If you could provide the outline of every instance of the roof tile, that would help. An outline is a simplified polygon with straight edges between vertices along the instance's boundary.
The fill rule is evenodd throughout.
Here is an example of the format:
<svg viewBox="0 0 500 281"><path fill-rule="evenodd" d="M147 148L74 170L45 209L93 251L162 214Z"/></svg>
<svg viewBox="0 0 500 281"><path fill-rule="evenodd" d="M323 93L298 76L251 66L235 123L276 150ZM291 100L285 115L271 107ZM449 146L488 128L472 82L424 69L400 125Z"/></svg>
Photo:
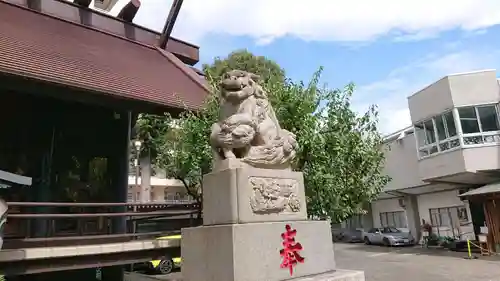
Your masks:
<svg viewBox="0 0 500 281"><path fill-rule="evenodd" d="M123 98L150 102L159 105L180 108L185 106L192 109L199 108L208 92L208 88L200 76L174 56L152 46L143 45L79 25L34 12L23 8L0 2L0 71L83 88Z"/></svg>

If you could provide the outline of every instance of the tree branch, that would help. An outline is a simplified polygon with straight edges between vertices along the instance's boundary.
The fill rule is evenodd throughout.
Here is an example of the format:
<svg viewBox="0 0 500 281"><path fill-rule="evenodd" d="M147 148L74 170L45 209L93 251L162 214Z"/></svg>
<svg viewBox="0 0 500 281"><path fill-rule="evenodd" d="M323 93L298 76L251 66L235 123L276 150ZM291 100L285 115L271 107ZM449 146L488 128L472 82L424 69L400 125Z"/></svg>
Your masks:
<svg viewBox="0 0 500 281"><path fill-rule="evenodd" d="M193 197L197 202L197 203L201 203L201 199L199 195L194 193L189 185L185 180L185 179L180 177L176 177L176 179L182 182L185 187L188 194L189 195Z"/></svg>

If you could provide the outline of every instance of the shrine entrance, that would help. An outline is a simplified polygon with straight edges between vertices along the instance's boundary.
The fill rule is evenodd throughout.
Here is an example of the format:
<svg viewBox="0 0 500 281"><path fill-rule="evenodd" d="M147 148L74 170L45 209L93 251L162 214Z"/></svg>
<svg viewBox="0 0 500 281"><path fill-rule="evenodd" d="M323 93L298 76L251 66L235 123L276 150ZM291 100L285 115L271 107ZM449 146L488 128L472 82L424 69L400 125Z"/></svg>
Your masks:
<svg viewBox="0 0 500 281"><path fill-rule="evenodd" d="M130 113L101 106L76 102L49 97L42 92L37 95L25 92L0 89L0 101L4 118L0 119L0 128L2 135L0 142L0 170L33 178L32 186L13 186L7 189L0 189L0 195L5 201L13 202L127 202L127 172L131 117ZM75 224L61 220L54 225L53 232L60 233L71 231L78 231ZM6 238L19 236L24 226L9 223L5 231ZM32 235L45 237L48 231L42 222L31 226ZM37 211L41 213L53 211L46 207ZM66 210L58 209L58 212L71 212L71 206ZM8 210L11 215L19 210L14 209ZM67 90L67 95L71 96L71 90ZM5 247L9 247L8 242Z"/></svg>

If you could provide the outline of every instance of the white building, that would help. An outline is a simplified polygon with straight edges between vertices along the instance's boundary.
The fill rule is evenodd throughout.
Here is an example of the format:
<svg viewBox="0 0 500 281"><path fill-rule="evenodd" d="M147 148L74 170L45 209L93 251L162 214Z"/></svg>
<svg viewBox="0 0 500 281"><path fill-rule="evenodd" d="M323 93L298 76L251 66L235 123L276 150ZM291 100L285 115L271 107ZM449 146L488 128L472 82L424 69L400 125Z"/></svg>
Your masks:
<svg viewBox="0 0 500 281"><path fill-rule="evenodd" d="M135 178L135 176L128 176L128 202L140 201L141 195L141 190L149 193L142 197L149 202L192 202L193 198L187 194L186 188L182 182L178 180L163 178L152 176L150 179L149 185L145 189L142 185L141 177Z"/></svg>
<svg viewBox="0 0 500 281"><path fill-rule="evenodd" d="M482 204L461 200L459 195L471 189L500 181L500 125L499 114L500 88L494 70L449 75L432 84L409 97L408 102L413 126L394 133L385 137L387 149L385 171L393 180L387 185L377 201L371 204L370 214L362 219L354 218L343 225L356 221L360 222L355 226L365 228L387 226L394 226L408 229L418 237L423 220L432 225L435 233L442 236L452 236L460 239L475 238L480 226L484 225L484 216Z"/></svg>

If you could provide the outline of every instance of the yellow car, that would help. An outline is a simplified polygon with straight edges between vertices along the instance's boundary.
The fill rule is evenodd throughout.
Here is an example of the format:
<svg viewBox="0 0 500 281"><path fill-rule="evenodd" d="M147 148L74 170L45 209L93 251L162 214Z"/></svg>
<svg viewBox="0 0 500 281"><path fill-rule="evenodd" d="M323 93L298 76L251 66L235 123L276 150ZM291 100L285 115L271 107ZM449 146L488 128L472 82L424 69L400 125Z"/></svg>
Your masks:
<svg viewBox="0 0 500 281"><path fill-rule="evenodd" d="M177 252L174 248L173 254L166 254L162 259L154 260L148 262L148 266L150 270L157 274L167 274L171 272L174 268L180 268L182 260L180 256L180 246ZM158 240L180 240L182 235L171 235L169 236L163 236L156 239Z"/></svg>

